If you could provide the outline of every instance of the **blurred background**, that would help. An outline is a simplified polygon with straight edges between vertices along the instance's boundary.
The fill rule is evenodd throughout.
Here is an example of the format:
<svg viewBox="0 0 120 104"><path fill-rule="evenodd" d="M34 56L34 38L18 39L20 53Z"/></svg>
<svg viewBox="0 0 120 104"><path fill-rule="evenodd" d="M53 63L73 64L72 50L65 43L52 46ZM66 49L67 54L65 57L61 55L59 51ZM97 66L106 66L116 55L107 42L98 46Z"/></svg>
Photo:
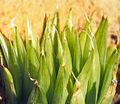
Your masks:
<svg viewBox="0 0 120 104"><path fill-rule="evenodd" d="M12 28L11 30L12 24L15 24L18 28L19 32L22 34L24 34L26 26L26 18L28 17L30 20L33 28L33 32L38 36L41 34L43 23L43 21L45 14L53 16L53 15L57 8L60 14L60 27L63 28L63 26L65 23L69 9L72 8L73 13L73 20L74 26L78 27L82 27L85 21L83 21L87 18L84 16L88 16L93 19L94 25L95 28L98 24L100 20L103 15L108 17L109 23L109 32L114 32L118 34L119 34L120 28L120 0L0 0L0 29L3 33L9 37L10 37L12 33Z"/></svg>

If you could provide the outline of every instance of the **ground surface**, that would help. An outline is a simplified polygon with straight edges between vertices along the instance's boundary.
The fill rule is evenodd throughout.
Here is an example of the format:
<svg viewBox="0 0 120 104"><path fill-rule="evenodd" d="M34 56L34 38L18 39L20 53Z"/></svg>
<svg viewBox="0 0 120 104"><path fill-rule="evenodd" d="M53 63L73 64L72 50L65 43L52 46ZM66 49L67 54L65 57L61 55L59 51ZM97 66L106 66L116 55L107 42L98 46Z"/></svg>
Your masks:
<svg viewBox="0 0 120 104"><path fill-rule="evenodd" d="M69 8L72 8L73 12L73 18L74 24L75 26L79 24L80 26L84 23L83 20L85 20L85 14L86 14L91 17L92 17L95 23L95 26L99 22L102 15L106 15L108 17L111 31L120 31L120 0L0 0L0 28L3 32L5 34L9 37L12 33L10 26L10 24L13 20L19 29L20 32L22 33L26 32L25 31L26 16L27 18L28 16L31 21L33 28L33 30L36 35L40 35L42 28L43 19L46 12L46 14L48 14L53 15L56 10L57 7L60 13L60 18L61 27L62 27L66 20L67 14L69 10Z"/></svg>

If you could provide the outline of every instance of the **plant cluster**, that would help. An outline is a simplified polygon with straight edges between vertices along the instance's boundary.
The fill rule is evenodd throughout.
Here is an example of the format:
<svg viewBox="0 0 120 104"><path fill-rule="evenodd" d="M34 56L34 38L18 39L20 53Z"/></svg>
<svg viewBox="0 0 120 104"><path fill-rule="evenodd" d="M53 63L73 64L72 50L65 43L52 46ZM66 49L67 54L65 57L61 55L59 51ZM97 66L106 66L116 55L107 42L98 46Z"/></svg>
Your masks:
<svg viewBox="0 0 120 104"><path fill-rule="evenodd" d="M72 20L71 11L70 12L67 21L63 30L60 32L59 25L59 15L57 11L52 20L49 18L45 18L44 23L42 35L40 39L36 38L33 33L31 27L29 20L27 20L27 34L25 39L21 39L23 38L18 34L16 26L14 29L14 37L12 41L8 39L1 33L0 36L0 71L2 76L5 89L6 100L6 104L111 104L113 97L115 93L116 83L113 77L113 73L115 68L115 65L119 57L120 50L119 46L111 46L107 47L107 31L108 23L107 18L103 17L97 30L95 34L91 31L91 25L90 21L86 21L84 29L80 32L75 29L72 24Z"/></svg>

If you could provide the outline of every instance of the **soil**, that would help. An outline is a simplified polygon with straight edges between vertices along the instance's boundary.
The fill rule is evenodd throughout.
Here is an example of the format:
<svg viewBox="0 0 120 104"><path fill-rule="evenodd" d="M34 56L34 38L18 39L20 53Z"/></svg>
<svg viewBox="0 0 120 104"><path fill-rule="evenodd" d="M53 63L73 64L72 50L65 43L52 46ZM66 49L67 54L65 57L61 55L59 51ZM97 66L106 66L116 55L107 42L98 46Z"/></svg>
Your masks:
<svg viewBox="0 0 120 104"><path fill-rule="evenodd" d="M73 22L75 26L78 26L82 27L84 23L84 20L86 20L86 16L88 16L92 18L94 23L94 27L96 27L98 24L102 16L104 15L108 17L109 23L110 32L117 32L117 34L119 34L120 28L120 0L114 0L116 1L110 0L28 0L0 0L0 30L2 30L4 34L6 34L10 39L12 32L11 25L14 23L18 28L20 33L23 34L25 33L26 25L26 18L28 17L30 20L32 24L34 33L37 35L35 36L40 36L42 29L43 17L44 19L45 14L50 15L48 14L53 15L57 8L60 14L60 19L61 29L65 23L69 9L72 8L73 14Z"/></svg>

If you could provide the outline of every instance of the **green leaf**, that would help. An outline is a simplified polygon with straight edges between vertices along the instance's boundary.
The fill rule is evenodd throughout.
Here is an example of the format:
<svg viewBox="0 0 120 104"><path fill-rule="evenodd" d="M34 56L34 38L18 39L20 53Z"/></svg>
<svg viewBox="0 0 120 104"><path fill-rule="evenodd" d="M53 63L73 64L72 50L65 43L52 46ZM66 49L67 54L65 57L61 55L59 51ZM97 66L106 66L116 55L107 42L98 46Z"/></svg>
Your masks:
<svg viewBox="0 0 120 104"><path fill-rule="evenodd" d="M77 75L78 77L78 75L81 71L82 70L81 66L82 54L80 45L79 38L78 34L76 34L75 42L74 46L74 50L73 63L73 71L76 77ZM73 35L75 35L74 33Z"/></svg>
<svg viewBox="0 0 120 104"><path fill-rule="evenodd" d="M17 104L17 97L14 84L13 78L10 72L6 67L2 66L0 66L0 72L1 70L3 75L2 76L4 79L5 88L6 100L6 104Z"/></svg>
<svg viewBox="0 0 120 104"><path fill-rule="evenodd" d="M52 94L54 89L54 85L52 84L54 84L53 80L53 76L52 76L50 71L47 65L46 58L43 54L41 57L40 64L40 66L37 77L38 84L42 87L41 88L47 97L49 103L50 102L51 102L52 99L49 98L52 98L53 94Z"/></svg>
<svg viewBox="0 0 120 104"><path fill-rule="evenodd" d="M65 104L66 100L68 95L67 86L72 70L72 65L70 53L68 46L68 45L65 32L64 31L62 35L65 36L62 38L64 38L62 42L63 50L62 57L61 55L62 61L61 59L59 60L63 62L60 62L60 66L59 68L57 77L55 87L54 93L53 100L52 104Z"/></svg>
<svg viewBox="0 0 120 104"><path fill-rule="evenodd" d="M27 104L48 104L46 96L44 92L40 86L40 85L35 84L31 93L28 100Z"/></svg>
<svg viewBox="0 0 120 104"><path fill-rule="evenodd" d="M106 95L105 94L104 98L100 104L112 104L113 98L115 94L116 90L116 88L117 84L115 82L111 82L111 84L108 89Z"/></svg>
<svg viewBox="0 0 120 104"><path fill-rule="evenodd" d="M0 64L3 65L7 66L7 62L6 62L4 54L0 45Z"/></svg>
<svg viewBox="0 0 120 104"><path fill-rule="evenodd" d="M83 97L85 101L85 97L87 93L88 82L90 78L90 76L92 72L92 67L93 69L92 64L94 55L92 51L91 54L85 64L80 74L78 75L77 80L78 80L80 84L80 88L83 94ZM90 66L91 66L91 67L90 68ZM87 73L87 74L86 75L86 73ZM76 81L76 83L77 83L77 82ZM77 87L76 86L76 88L77 88Z"/></svg>
<svg viewBox="0 0 120 104"><path fill-rule="evenodd" d="M18 65L16 53L14 48L11 42L6 40L5 39L2 35L1 33L0 35L0 40L1 44L0 44L2 48L3 52L5 56L5 59L9 68L11 73L13 76L14 82L15 80L15 85L17 96L21 94L19 94L21 87L21 80L20 75L22 74L17 75L19 72L20 74L20 68L19 70Z"/></svg>
<svg viewBox="0 0 120 104"><path fill-rule="evenodd" d="M35 49L37 46L36 40L34 34L33 36L32 28L31 24L28 18L27 19L27 30L28 38L32 41L32 45Z"/></svg>
<svg viewBox="0 0 120 104"><path fill-rule="evenodd" d="M52 44L55 45L56 42L55 40L56 40L56 35L57 33L56 32L58 32L59 33L60 27L59 27L59 13L57 11L55 12L53 20L52 20L52 24L51 24L51 33L50 36L51 36ZM57 30L57 31L56 31Z"/></svg>
<svg viewBox="0 0 120 104"><path fill-rule="evenodd" d="M2 50L5 57L6 62L8 63L9 58L8 45L9 44L8 40L5 40L5 39L1 33L0 34L0 42L1 50Z"/></svg>
<svg viewBox="0 0 120 104"><path fill-rule="evenodd" d="M74 31L74 29L70 30L70 28L66 26L65 29L67 39L68 43L68 47L69 47L72 60L73 70L73 71L75 74L77 76L81 70L80 69L81 65L80 67L81 56L82 57L80 44L79 40L79 36L78 36L77 32Z"/></svg>
<svg viewBox="0 0 120 104"><path fill-rule="evenodd" d="M108 21L107 19L103 17L99 26L95 34L96 39L97 43L98 51L99 52L100 66L101 70L100 71L100 80L99 93L100 95L98 99L100 98L101 99L103 95L101 97L101 91L105 92L103 91L106 91L102 89L104 89L103 86L106 85L107 85L108 87L109 83L103 82L105 80L105 76L108 75L110 75L112 69L109 69L111 70L107 73L106 73L108 69L106 69L105 64L106 66L106 62L107 58L106 60L107 50L107 35ZM110 78L108 82L111 80Z"/></svg>
<svg viewBox="0 0 120 104"><path fill-rule="evenodd" d="M103 76L105 69L104 70L105 66L106 59L107 45L107 35L108 21L107 19L103 17L99 26L95 34L96 39L97 43L98 50L100 59L101 69L101 78L105 77Z"/></svg>
<svg viewBox="0 0 120 104"><path fill-rule="evenodd" d="M120 57L120 45L117 46L118 54L118 60Z"/></svg>
<svg viewBox="0 0 120 104"><path fill-rule="evenodd" d="M21 94L19 95L20 97L20 101L21 99L25 102L27 102L27 100L32 88L32 82L30 80L28 72L29 74L28 70L29 72L29 70L26 66L28 60L27 57L28 59L27 54L25 47L25 46L22 39L18 33L17 30L16 26L14 29L14 36L13 47L16 53L16 60L13 61L13 63L15 63L14 61L16 61L18 63L17 70L21 71L20 72L21 87L20 91L21 90L25 90L24 91L21 96ZM17 72L16 76L18 74ZM14 54L13 52L12 54Z"/></svg>
<svg viewBox="0 0 120 104"><path fill-rule="evenodd" d="M58 42L57 51L57 58L59 61L59 65L62 64L63 51L63 47L60 39L59 34L57 34L57 44ZM57 68L57 70L58 70L58 69Z"/></svg>
<svg viewBox="0 0 120 104"><path fill-rule="evenodd" d="M82 54L83 57L83 55L85 51L84 52L85 48L86 42L89 32L89 25L90 25L88 21L87 21L83 30L83 31L80 32L80 42ZM86 47L89 49L87 46ZM87 52L88 52L88 51L87 50Z"/></svg>
<svg viewBox="0 0 120 104"><path fill-rule="evenodd" d="M94 36L93 39L90 41L92 41L94 45L93 54L93 58L90 66L91 68L91 76L89 80L88 90L87 93L86 104L89 104L90 100L92 104L94 104L98 101L97 100L98 95L97 97L99 89L100 75L100 66L99 55L97 46L96 41Z"/></svg>
<svg viewBox="0 0 120 104"><path fill-rule="evenodd" d="M14 29L14 39L13 43L14 49L16 53L17 57L17 60L21 67L23 68L24 66L24 62L25 64L24 60L26 53L25 47L22 39L18 33L17 28L16 26Z"/></svg>
<svg viewBox="0 0 120 104"><path fill-rule="evenodd" d="M33 84L33 83L30 79L29 70L31 67L30 63L29 65L29 60L27 59L29 59L27 55L25 58L25 64L24 69L25 67L24 71L23 78L22 86L23 84L22 89L23 90L25 91L22 93L22 101L25 103L27 103L28 98L32 90Z"/></svg>
<svg viewBox="0 0 120 104"><path fill-rule="evenodd" d="M75 76L77 76L81 70L80 67L81 69L80 63L82 54L81 53L81 49L79 41L79 40L78 36L79 38L77 31L76 32L73 28L72 21L72 10L70 9L68 17L64 30L66 32L66 36L68 44L68 45L70 52L72 60L73 70L73 71L75 74Z"/></svg>
<svg viewBox="0 0 120 104"><path fill-rule="evenodd" d="M111 46L110 45L107 49L106 58L106 63L108 63L111 56L113 54L116 49L117 51L116 45L115 47Z"/></svg>
<svg viewBox="0 0 120 104"><path fill-rule="evenodd" d="M27 52L27 55L29 63L28 63L30 67L29 68L28 70L32 78L38 78L35 76L37 76L40 65L40 57L36 50L37 49L35 49L32 47L31 46Z"/></svg>
<svg viewBox="0 0 120 104"><path fill-rule="evenodd" d="M67 99L65 104L69 104L72 96L74 85L73 81L74 82L75 82L74 79L75 78L71 75L69 79L69 81L67 85L68 95Z"/></svg>
<svg viewBox="0 0 120 104"><path fill-rule="evenodd" d="M9 43L9 54L8 67L13 77L14 82L17 96L18 96L18 99L20 99L22 86L22 81L21 76L22 72L21 74L21 68L20 70L19 64L17 60L17 56L14 48L12 44L13 43Z"/></svg>
<svg viewBox="0 0 120 104"><path fill-rule="evenodd" d="M70 8L68 15L68 16L67 20L66 25L70 30L71 31L73 27L72 18L72 9Z"/></svg>
<svg viewBox="0 0 120 104"><path fill-rule="evenodd" d="M66 24L64 28L64 32L65 32L68 44L69 50L70 48L70 52L72 59L72 61L73 63L74 51L75 48L74 47L75 45L75 41L77 33L76 35L74 29L73 31L72 18L72 11L70 8L69 12L68 17ZM63 36L61 42L64 38L64 36Z"/></svg>
<svg viewBox="0 0 120 104"><path fill-rule="evenodd" d="M75 92L74 90L73 96L72 96L70 104L85 104L85 100L80 86L79 84L75 86L77 87L75 88L77 88Z"/></svg>
<svg viewBox="0 0 120 104"><path fill-rule="evenodd" d="M83 101L87 100L86 101L86 104L89 104L91 102L91 104L93 104L93 102L95 102L97 98L96 97L98 88L99 80L99 60L97 52L96 54L97 49L96 51L95 49L91 51L90 55L83 68L81 72L78 76L76 80L76 82L74 86L74 90L73 95L71 100L74 99L76 99L76 103L74 102L76 104L81 104L80 100L82 96ZM94 89L91 89L94 87L94 83L98 83L96 84ZM77 96L74 96L74 93L78 93L76 94L75 95ZM98 77L95 77L95 73L96 75ZM90 100L91 98L91 101L88 101ZM96 66L95 64L96 62ZM86 97L87 95L87 99ZM79 99L77 99L78 97ZM79 97L80 95L80 98Z"/></svg>
<svg viewBox="0 0 120 104"><path fill-rule="evenodd" d="M50 38L51 36L51 41L53 49L53 53L55 66L56 72L56 74L58 70L57 70L59 66L58 60L57 57L58 49L57 51L58 46L57 35L61 34L60 33L59 20L59 14L57 10L54 15L54 18L52 20L51 29Z"/></svg>
<svg viewBox="0 0 120 104"><path fill-rule="evenodd" d="M42 43L44 34L46 29L47 19L48 19L46 13L44 19L43 24L43 28L40 40L40 45Z"/></svg>
<svg viewBox="0 0 120 104"><path fill-rule="evenodd" d="M82 55L81 62L80 64L81 68L82 69L88 58L90 54L90 52L92 49L93 48L94 48L93 44L94 46L92 39L93 35L92 37L93 33L92 35L90 28L91 30L91 26L89 22L90 21L86 21L85 27L84 28L82 32L81 30L80 37L80 43Z"/></svg>
<svg viewBox="0 0 120 104"><path fill-rule="evenodd" d="M56 76L56 72L54 62L54 53L52 45L52 42L50 36L48 36L50 35L46 36L45 45L44 49L45 47L45 53L46 63L45 63L47 67L47 69L49 73L50 78L50 82L48 94L48 97L47 97L49 101L49 103L51 103L53 95L53 93L52 93L54 90Z"/></svg>
<svg viewBox="0 0 120 104"><path fill-rule="evenodd" d="M98 101L98 104L101 104L101 102L103 99L105 95L105 93L106 93L108 88L110 84L112 79L112 75L114 70L115 63L117 62L118 58L118 54L116 50L112 53L112 54L110 58L109 57L109 61L107 64L106 62L105 73L101 86L100 84L100 89Z"/></svg>

